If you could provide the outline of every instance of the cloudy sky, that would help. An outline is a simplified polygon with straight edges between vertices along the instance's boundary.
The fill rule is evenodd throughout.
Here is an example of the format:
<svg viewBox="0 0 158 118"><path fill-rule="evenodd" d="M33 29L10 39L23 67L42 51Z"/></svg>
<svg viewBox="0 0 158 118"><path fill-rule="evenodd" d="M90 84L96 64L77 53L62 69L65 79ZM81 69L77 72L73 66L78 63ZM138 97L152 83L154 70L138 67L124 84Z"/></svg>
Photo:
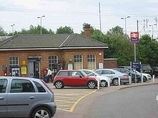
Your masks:
<svg viewBox="0 0 158 118"><path fill-rule="evenodd" d="M158 0L0 0L0 25L4 30L8 32L12 32L12 28L11 25L15 23L14 30L19 31L23 28L28 30L30 25L36 26L40 24L40 19L36 18L45 15L42 19L42 26L48 29L52 29L54 31L61 26L69 26L73 28L75 33L80 33L82 30L83 23L88 23L96 29L100 29L100 23L102 32L106 33L110 29L118 25L125 29L125 19L120 18L126 18L126 28L128 35L132 31L136 31L137 27L137 19L139 22L138 24L140 33L147 33L151 34L152 27L153 25L153 33L156 37L158 29L155 24L158 17ZM100 3L100 7L101 23L99 17L99 2ZM145 22L145 30L142 28ZM130 19L125 17L130 16Z"/></svg>

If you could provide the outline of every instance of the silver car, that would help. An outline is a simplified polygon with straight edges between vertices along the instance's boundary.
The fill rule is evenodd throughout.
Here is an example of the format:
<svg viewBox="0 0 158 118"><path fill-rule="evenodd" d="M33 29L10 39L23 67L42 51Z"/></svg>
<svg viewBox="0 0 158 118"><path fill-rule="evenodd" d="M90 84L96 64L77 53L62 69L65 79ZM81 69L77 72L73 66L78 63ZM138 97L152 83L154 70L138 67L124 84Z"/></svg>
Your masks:
<svg viewBox="0 0 158 118"><path fill-rule="evenodd" d="M126 73L122 73L113 69L96 69L95 72L102 76L105 76L110 78L111 79L110 82L111 83L116 86L118 85L118 79L120 78L121 83L125 84L128 83L129 83L129 75Z"/></svg>
<svg viewBox="0 0 158 118"><path fill-rule="evenodd" d="M7 118L20 118L24 117L29 118L49 118L53 117L56 112L56 105L54 101L54 94L46 84L42 80L33 78L18 77L4 76L0 76L0 117Z"/></svg>
<svg viewBox="0 0 158 118"><path fill-rule="evenodd" d="M110 85L109 80L110 82L110 78L105 76L100 76L99 74L92 70L86 69L80 69L87 74L89 76L94 76L98 79L100 80L100 85L101 87L105 87L109 85L108 84Z"/></svg>

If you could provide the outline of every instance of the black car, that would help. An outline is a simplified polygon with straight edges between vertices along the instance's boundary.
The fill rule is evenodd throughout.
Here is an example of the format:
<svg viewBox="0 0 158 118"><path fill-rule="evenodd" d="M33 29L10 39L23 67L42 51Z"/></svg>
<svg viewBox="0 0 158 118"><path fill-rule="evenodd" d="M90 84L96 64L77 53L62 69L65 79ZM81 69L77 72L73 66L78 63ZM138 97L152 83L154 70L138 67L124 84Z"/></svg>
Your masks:
<svg viewBox="0 0 158 118"><path fill-rule="evenodd" d="M155 77L158 77L158 67L154 67L152 68L153 70L153 75L155 75Z"/></svg>
<svg viewBox="0 0 158 118"><path fill-rule="evenodd" d="M148 64L142 64L142 71L143 73L147 73L151 75L153 75L153 71L150 65Z"/></svg>

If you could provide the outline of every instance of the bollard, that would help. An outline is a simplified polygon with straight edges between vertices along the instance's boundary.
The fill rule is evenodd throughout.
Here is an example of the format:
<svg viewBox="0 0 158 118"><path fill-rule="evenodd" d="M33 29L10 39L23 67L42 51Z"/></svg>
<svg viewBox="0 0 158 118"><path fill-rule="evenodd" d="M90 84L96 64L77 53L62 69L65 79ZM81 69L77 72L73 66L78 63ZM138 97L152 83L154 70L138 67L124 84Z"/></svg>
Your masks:
<svg viewBox="0 0 158 118"><path fill-rule="evenodd" d="M110 79L109 77L107 84L108 82L108 87L110 87Z"/></svg>
<svg viewBox="0 0 158 118"><path fill-rule="evenodd" d="M120 86L120 77L118 77L118 86Z"/></svg>
<svg viewBox="0 0 158 118"><path fill-rule="evenodd" d="M100 83L100 79L97 79L97 89L99 89Z"/></svg>
<svg viewBox="0 0 158 118"><path fill-rule="evenodd" d="M143 76L141 72L141 83L145 82L143 80Z"/></svg>
<svg viewBox="0 0 158 118"><path fill-rule="evenodd" d="M131 84L131 76L129 76L129 84Z"/></svg>
<svg viewBox="0 0 158 118"><path fill-rule="evenodd" d="M155 75L153 75L153 83L155 80Z"/></svg>

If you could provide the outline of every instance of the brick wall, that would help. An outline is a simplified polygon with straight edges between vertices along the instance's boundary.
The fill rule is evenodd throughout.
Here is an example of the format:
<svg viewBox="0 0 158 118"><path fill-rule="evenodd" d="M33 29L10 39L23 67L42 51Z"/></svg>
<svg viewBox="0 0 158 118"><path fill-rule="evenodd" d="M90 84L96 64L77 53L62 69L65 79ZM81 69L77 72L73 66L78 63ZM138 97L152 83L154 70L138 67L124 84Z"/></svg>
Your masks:
<svg viewBox="0 0 158 118"><path fill-rule="evenodd" d="M35 51L1 51L0 54L0 65L1 69L0 71L0 75L2 75L4 74L2 70L2 65L7 65L8 67L8 73L9 71L9 57L13 57L14 56L19 57L19 66L23 66L23 61L25 61L27 66L28 62L28 57L31 56L39 56L41 57L40 62L40 73L42 73L43 69L47 67L48 67L48 57L54 55L58 56L58 58L59 62L63 63L64 61L65 65L65 69L67 69L67 65L69 62L71 58L72 60L72 64L73 62L74 55L83 55L83 68L87 68L87 55L91 54L96 55L96 68L99 68L99 63L104 63L104 49L84 49L80 50L74 49L75 50L69 49L71 50L47 50L41 51L43 50Z"/></svg>
<svg viewBox="0 0 158 118"><path fill-rule="evenodd" d="M118 66L117 63L117 59L113 58L106 58L108 59L104 59L104 68L116 68Z"/></svg>

